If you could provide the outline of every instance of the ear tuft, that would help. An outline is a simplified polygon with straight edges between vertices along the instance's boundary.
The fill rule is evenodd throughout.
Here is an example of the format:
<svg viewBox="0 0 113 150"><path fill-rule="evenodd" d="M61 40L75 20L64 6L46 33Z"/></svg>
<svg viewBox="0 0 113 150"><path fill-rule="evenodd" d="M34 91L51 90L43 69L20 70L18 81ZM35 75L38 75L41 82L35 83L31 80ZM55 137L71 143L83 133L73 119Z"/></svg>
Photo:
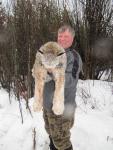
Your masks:
<svg viewBox="0 0 113 150"><path fill-rule="evenodd" d="M64 54L66 52L62 52L57 55L58 56L60 56Z"/></svg>
<svg viewBox="0 0 113 150"><path fill-rule="evenodd" d="M44 53L39 49L38 52L42 54Z"/></svg>

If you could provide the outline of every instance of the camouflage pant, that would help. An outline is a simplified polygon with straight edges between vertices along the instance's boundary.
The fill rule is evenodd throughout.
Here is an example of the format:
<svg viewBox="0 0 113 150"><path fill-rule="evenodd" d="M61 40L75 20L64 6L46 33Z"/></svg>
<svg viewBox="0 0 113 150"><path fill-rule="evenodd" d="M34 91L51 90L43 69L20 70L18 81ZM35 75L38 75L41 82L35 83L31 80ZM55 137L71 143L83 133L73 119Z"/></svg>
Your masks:
<svg viewBox="0 0 113 150"><path fill-rule="evenodd" d="M71 146L70 135L71 135L70 133L70 129L72 128L74 121L74 114L73 117L69 118L68 119L63 116L65 115L56 115L52 112L49 112L45 110L43 110L43 115L45 123L45 128L47 132L51 137L55 146L58 150L64 150L70 147Z"/></svg>

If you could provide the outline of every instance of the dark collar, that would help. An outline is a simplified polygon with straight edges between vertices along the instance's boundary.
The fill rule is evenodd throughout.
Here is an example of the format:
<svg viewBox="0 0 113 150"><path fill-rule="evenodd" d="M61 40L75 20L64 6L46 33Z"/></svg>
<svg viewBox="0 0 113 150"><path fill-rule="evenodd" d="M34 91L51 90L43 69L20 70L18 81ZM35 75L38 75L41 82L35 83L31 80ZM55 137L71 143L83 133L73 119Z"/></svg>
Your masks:
<svg viewBox="0 0 113 150"><path fill-rule="evenodd" d="M70 51L72 51L72 49L70 47L66 49L65 50L66 53Z"/></svg>

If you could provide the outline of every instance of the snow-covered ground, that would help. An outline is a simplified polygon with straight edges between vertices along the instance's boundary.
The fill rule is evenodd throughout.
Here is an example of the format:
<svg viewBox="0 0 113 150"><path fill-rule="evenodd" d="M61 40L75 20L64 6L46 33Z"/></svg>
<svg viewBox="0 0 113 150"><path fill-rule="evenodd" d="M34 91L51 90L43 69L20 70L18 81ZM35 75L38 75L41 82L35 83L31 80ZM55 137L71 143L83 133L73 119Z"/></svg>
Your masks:
<svg viewBox="0 0 113 150"><path fill-rule="evenodd" d="M74 150L113 150L113 83L109 82L101 81L93 81L89 80L85 81L79 80L79 83L77 89L77 95L76 99L78 107L77 108L75 116L75 123L71 131L72 135L71 139L73 144ZM16 101L14 96L11 97L11 104L10 104L8 96L8 94L4 89L0 89L0 150L34 150L34 146L33 148L34 143L33 141L35 132L33 131L36 131L36 146L35 150L49 150L49 141L48 136L44 128L44 124L42 114L42 112L38 113L34 113L32 109L33 98L29 99L29 104L32 111L33 117L34 118L31 117L29 113L26 109L25 102L24 100L21 100L21 104L23 112L23 121L24 119L23 125L21 122L21 118L18 101Z"/></svg>

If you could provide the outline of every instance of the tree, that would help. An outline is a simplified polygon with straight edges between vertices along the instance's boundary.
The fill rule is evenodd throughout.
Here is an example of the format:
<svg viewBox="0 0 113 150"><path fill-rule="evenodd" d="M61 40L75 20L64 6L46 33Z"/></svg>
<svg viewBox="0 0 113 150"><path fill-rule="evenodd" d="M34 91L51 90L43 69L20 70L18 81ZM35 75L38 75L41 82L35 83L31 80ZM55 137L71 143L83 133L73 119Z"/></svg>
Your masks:
<svg viewBox="0 0 113 150"><path fill-rule="evenodd" d="M68 21L69 17L66 13L66 8L64 13L63 10L59 8L59 5L50 0L45 2L44 0L37 2L29 0L18 0L13 3L13 4L11 12L8 12L7 17L6 16L7 20L5 31L8 38L7 41L7 45L5 41L5 46L3 52L2 65L1 65L3 68L3 62L5 62L4 70L7 70L7 73L4 73L4 77L6 80L7 76L11 76L10 77L9 81L13 84L13 89L18 89L16 86L16 81L18 81L18 78L22 80L25 84L27 88L28 92L28 98L32 96L33 94L33 84L31 72L35 58L36 52L42 44L43 44L48 41L55 40L56 40L56 36L58 27L65 21L63 20ZM6 54L8 59L3 60L5 59L4 55ZM66 19L67 16L68 19ZM7 84L7 79L6 82ZM65 19L64 18L65 15Z"/></svg>
<svg viewBox="0 0 113 150"><path fill-rule="evenodd" d="M113 18L113 11L111 5L110 0L77 0L79 1L74 1L75 6L74 4L75 11L74 9L75 15L74 13L75 23L76 37L80 51L82 51L82 54L84 58L84 66L85 78L90 79L88 78L93 79L97 78L98 74L97 76L95 76L97 65L99 65L99 56L97 59L96 51L97 53L96 47L96 43L97 39L105 38L106 41L106 38L112 38L113 33L112 26L111 22ZM103 58L104 62L104 65L105 63L108 68L109 66L109 61L104 61L107 60ZM101 65L97 67L101 69ZM81 15L79 10L80 10L82 11ZM100 57L100 61L101 63L101 59ZM111 54L113 54L112 51ZM111 58L112 57L108 58L111 59ZM108 50L107 48L106 51ZM98 62L97 60L98 58Z"/></svg>

